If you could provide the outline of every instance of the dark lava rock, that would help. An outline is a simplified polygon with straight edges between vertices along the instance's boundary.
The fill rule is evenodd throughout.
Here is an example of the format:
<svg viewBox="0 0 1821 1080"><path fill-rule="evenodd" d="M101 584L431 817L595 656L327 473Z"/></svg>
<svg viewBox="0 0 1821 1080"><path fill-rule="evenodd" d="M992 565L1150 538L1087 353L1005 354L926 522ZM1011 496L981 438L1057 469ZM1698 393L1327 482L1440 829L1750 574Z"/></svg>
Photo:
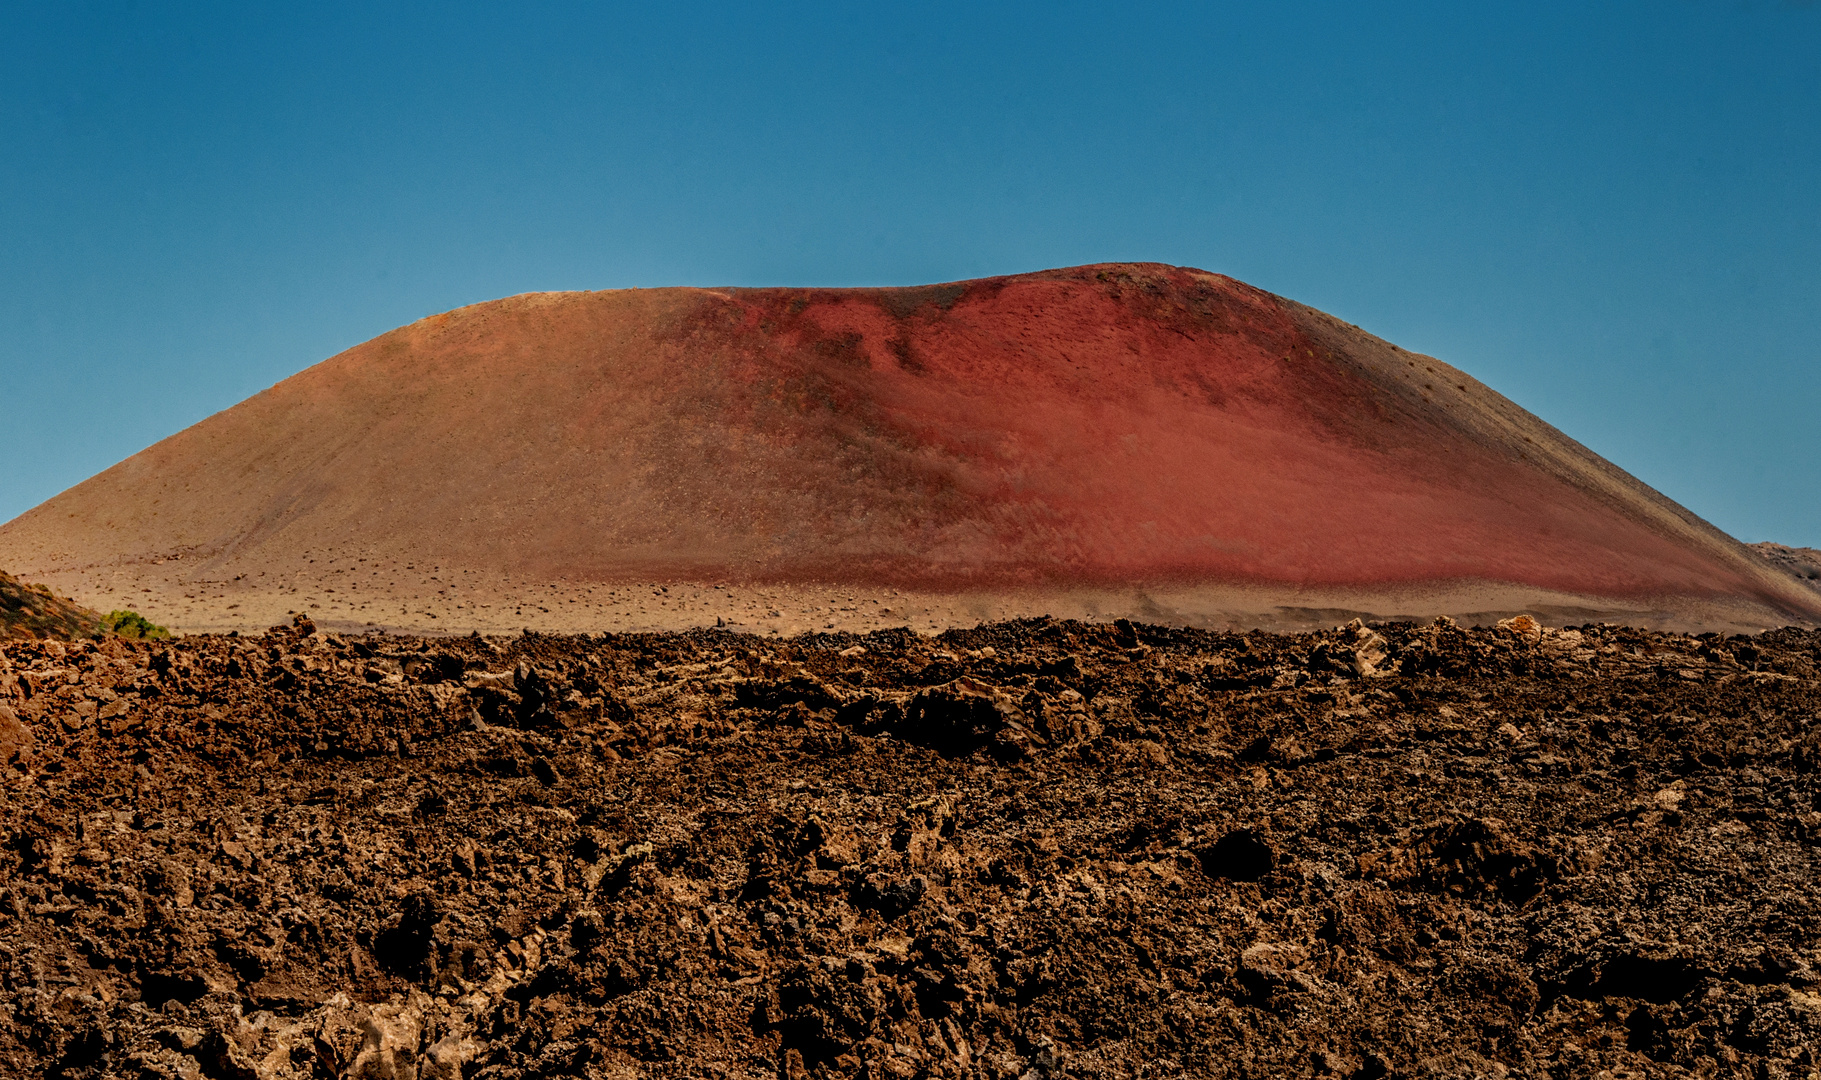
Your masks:
<svg viewBox="0 0 1821 1080"><path fill-rule="evenodd" d="M905 632L768 641L724 633L483 641L336 637L299 620L260 637L6 643L0 653L0 1074L9 1077L1167 1077L1665 1076L1812 1077L1820 1044L1821 635L1787 629L1739 641L1590 626L1569 631L1388 625L1282 638L1041 619L923 638Z"/></svg>

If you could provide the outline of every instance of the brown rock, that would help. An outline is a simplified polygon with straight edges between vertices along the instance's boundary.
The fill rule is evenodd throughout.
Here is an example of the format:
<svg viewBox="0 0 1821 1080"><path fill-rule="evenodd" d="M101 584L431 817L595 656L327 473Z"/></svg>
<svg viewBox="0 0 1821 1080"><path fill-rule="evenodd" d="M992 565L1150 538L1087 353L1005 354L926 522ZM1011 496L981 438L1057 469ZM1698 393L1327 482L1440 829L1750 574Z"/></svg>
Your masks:
<svg viewBox="0 0 1821 1080"><path fill-rule="evenodd" d="M1539 642L1543 635L1543 628L1540 622L1528 614L1521 614L1510 618L1498 621L1497 626L1524 641L1533 644Z"/></svg>
<svg viewBox="0 0 1821 1080"><path fill-rule="evenodd" d="M1570 667L1553 654L1560 631L1522 648L1508 629L1379 625L1397 665L1369 684L1346 677L1354 637L1329 629L1301 637L1132 628L1153 650L1133 663L1101 627L1065 622L991 624L941 641L1001 687L927 668L928 644L878 634L859 658L837 656L842 641L660 635L480 642L179 640L134 706L142 728L63 740L60 725L110 673L86 644L55 663L41 642L0 645L0 670L35 673L33 779L0 792L0 985L56 996L50 1012L0 1009L0 1072L30 1077L69 1074L387 1077L788 1074L822 1077L1139 1075L1159 1061L1174 1075L1399 1076L1411 1061L1475 1075L1701 1074L1723 1058L1742 1075L1805 1075L1821 1036L1811 944L1800 917L1815 889L1820 633L1790 629L1735 642L1587 624ZM476 730L421 689L368 685L363 665L437 651L525 674L527 701L616 700L612 718L578 707L561 728ZM904 706L921 696L976 751L953 757L904 739ZM1017 758L997 757L984 734L1023 715L1046 736ZM1753 673L1691 658L1752 649ZM1088 743L1061 734L1088 715L1107 730ZM1682 662L1715 669L1699 682L1672 677ZM537 782L537 757L562 776L559 790ZM1738 903L1712 903L1716 879Z"/></svg>
<svg viewBox="0 0 1821 1080"><path fill-rule="evenodd" d="M1386 638L1364 625L1363 621L1356 619L1349 625L1354 637L1353 657L1355 672L1362 677L1371 677L1383 674L1381 670L1389 654L1389 644Z"/></svg>
<svg viewBox="0 0 1821 1080"><path fill-rule="evenodd" d="M0 705L0 765L9 765L20 760L31 751L34 743L33 732L20 719L15 711L8 706Z"/></svg>

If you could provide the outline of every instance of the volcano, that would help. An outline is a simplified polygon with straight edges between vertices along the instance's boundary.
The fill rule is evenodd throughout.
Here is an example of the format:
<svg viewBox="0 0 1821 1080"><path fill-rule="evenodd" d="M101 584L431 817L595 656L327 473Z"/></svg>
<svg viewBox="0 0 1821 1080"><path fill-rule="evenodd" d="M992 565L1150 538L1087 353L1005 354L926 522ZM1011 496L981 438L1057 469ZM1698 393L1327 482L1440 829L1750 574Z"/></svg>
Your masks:
<svg viewBox="0 0 1821 1080"><path fill-rule="evenodd" d="M0 527L0 564L106 610L137 599L161 623L210 629L307 608L329 623L457 630L551 624L611 609L652 624L783 619L780 596L839 617L947 613L1032 613L1073 603L1191 623L1242 623L1284 610L1419 615L1524 607L1706 625L1769 626L1821 616L1821 598L1718 530L1456 368L1390 344L1331 316L1210 272L1152 264L1107 264L914 288L665 288L521 295L438 314L361 344L147 449Z"/></svg>

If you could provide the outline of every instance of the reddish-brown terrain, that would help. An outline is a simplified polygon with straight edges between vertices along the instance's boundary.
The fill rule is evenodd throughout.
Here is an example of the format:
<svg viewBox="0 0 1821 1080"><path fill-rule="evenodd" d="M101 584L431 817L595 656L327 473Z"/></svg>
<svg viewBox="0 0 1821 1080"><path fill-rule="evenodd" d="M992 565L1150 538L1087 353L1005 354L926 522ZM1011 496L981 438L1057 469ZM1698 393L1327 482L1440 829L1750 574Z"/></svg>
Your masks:
<svg viewBox="0 0 1821 1080"><path fill-rule="evenodd" d="M524 295L434 316L367 342L152 447L0 528L0 563L105 609L130 605L180 629L256 628L295 608L332 625L457 630L632 628L723 623L786 630L824 626L820 609L907 593L936 625L1016 614L1134 614L1203 626L1269 623L1286 609L1404 615L1539 610L1756 628L1815 619L1821 599L1701 520L1451 366L1400 349L1324 314L1212 273L1143 263L1098 266L900 289L663 289ZM655 588L723 585L737 593L684 610L640 610ZM808 591L768 599L759 587Z"/></svg>
<svg viewBox="0 0 1821 1080"><path fill-rule="evenodd" d="M1821 633L1792 629L1732 640L1603 627L1384 625L1282 637L1039 619L925 637L900 631L770 641L730 632L504 639L324 635L303 622L254 636L0 644L0 1075L21 1080L528 1080L555 1077L751 1080L1161 1078L1817 1078L1821 1045L1821 724Z"/></svg>
<svg viewBox="0 0 1821 1080"><path fill-rule="evenodd" d="M0 528L0 561L112 614L105 619L0 575L0 682L0 1076L65 1080L527 1080L544 1077L1039 1080L1067 1077L1708 1077L1821 1080L1821 921L1812 902L1821 852L1821 631L1685 635L1596 621L1759 628L1821 617L1810 551L1743 547L1453 368L1223 277L1159 266L1107 266L905 290L662 290L519 297L431 318L358 347L154 447ZM1525 606L1579 626L1347 620L1349 611L1491 616ZM196 634L149 641L162 627L117 620L127 607ZM1182 626L1322 626L1306 634L1236 633Z"/></svg>
<svg viewBox="0 0 1821 1080"><path fill-rule="evenodd" d="M1763 558L1792 576L1814 588L1821 590L1821 550L1807 547L1793 547L1772 542L1760 542L1749 546Z"/></svg>
<svg viewBox="0 0 1821 1080"><path fill-rule="evenodd" d="M94 635L101 629L102 619L96 612L86 610L43 586L22 582L0 570L0 641L17 638L38 638L67 639Z"/></svg>

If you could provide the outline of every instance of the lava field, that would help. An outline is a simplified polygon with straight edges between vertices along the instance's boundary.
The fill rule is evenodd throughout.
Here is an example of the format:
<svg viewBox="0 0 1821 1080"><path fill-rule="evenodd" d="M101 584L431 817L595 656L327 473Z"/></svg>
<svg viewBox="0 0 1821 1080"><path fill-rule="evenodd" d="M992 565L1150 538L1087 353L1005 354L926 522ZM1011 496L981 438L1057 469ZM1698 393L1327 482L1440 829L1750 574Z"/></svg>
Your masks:
<svg viewBox="0 0 1821 1080"><path fill-rule="evenodd" d="M322 634L304 620L260 635L0 644L0 1074L12 1077L981 1077L1816 1077L1821 1064L1821 784L1821 632L1692 637L1609 627L1358 625L1289 637L1035 619L925 637L901 630L766 640L730 633L432 638Z"/></svg>

